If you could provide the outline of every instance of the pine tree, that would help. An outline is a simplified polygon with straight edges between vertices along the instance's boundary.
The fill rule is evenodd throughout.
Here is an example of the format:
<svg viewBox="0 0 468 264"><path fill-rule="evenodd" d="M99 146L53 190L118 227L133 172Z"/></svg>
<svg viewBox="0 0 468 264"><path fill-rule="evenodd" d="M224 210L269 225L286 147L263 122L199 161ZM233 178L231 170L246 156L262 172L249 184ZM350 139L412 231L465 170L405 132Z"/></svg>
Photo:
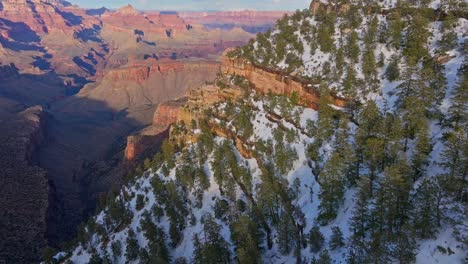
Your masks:
<svg viewBox="0 0 468 264"><path fill-rule="evenodd" d="M282 212L279 218L279 220L277 230L277 235L279 252L283 255L287 255L291 253L292 249L296 247L295 235L296 231L295 230L294 224L289 216L286 212Z"/></svg>
<svg viewBox="0 0 468 264"><path fill-rule="evenodd" d="M351 62L356 63L359 61L359 55L360 51L358 43L359 37L356 31L353 30L349 35L346 47L346 52L351 61Z"/></svg>
<svg viewBox="0 0 468 264"><path fill-rule="evenodd" d="M430 153L432 149L431 142L429 135L429 129L427 123L423 123L422 127L420 127L417 136L417 142L415 147L413 156L412 160L413 178L413 182L420 178L425 172L425 168L428 164L428 160Z"/></svg>
<svg viewBox="0 0 468 264"><path fill-rule="evenodd" d="M204 238L202 242L196 233L194 239L194 263L199 264L207 264L230 263L230 252L228 247L229 245L220 234L221 227L217 224L213 216L209 214L204 216L203 234Z"/></svg>
<svg viewBox="0 0 468 264"><path fill-rule="evenodd" d="M385 72L385 77L391 82L398 80L400 76L399 61L399 60L398 56L394 55L393 55L391 59L391 61L387 68Z"/></svg>
<svg viewBox="0 0 468 264"><path fill-rule="evenodd" d="M122 254L122 248L120 240L116 240L111 243L111 247L112 253L114 257L115 258L120 257Z"/></svg>
<svg viewBox="0 0 468 264"><path fill-rule="evenodd" d="M345 245L342 231L341 230L338 226L334 226L333 228L332 226L332 235L329 243L331 251L342 247Z"/></svg>
<svg viewBox="0 0 468 264"><path fill-rule="evenodd" d="M170 259L169 252L166 245L167 236L164 231L164 230L156 226L153 222L149 213L144 213L142 221L140 223L145 237L148 241L148 253L147 251L149 263L169 263Z"/></svg>
<svg viewBox="0 0 468 264"><path fill-rule="evenodd" d="M452 12L448 12L446 17L442 23L441 28L442 37L437 43L440 50L440 53L444 54L449 51L457 47L457 34L454 29L454 25L456 24L457 20L455 16L454 16Z"/></svg>
<svg viewBox="0 0 468 264"><path fill-rule="evenodd" d="M231 231L231 236L236 246L236 250L238 263L243 263L250 264L261 263L261 253L260 249L261 239L260 241L261 235L257 226L248 216L244 215L240 215L238 219L230 225Z"/></svg>
<svg viewBox="0 0 468 264"><path fill-rule="evenodd" d="M444 188L458 200L465 201L468 199L467 187L468 183L467 179L468 169L468 139L466 130L461 128L445 135L445 148L442 154L441 165L446 171L444 175Z"/></svg>
<svg viewBox="0 0 468 264"><path fill-rule="evenodd" d="M346 174L346 166L344 158L337 152L334 152L324 167L320 175L320 181L321 189L319 194L320 202L317 220L321 225L325 225L335 218L344 198L344 181Z"/></svg>
<svg viewBox="0 0 468 264"><path fill-rule="evenodd" d="M324 244L325 239L318 226L314 226L309 232L308 237L308 242L310 246L311 252L316 253L318 253L322 248Z"/></svg>
<svg viewBox="0 0 468 264"><path fill-rule="evenodd" d="M367 46L365 51L363 55L362 67L363 73L365 77L368 82L373 81L375 81L377 75L375 59L374 49L369 46Z"/></svg>
<svg viewBox="0 0 468 264"><path fill-rule="evenodd" d="M319 24L317 34L317 39L320 46L321 51L326 52L331 52L334 45L334 41L333 37L334 33L334 17L331 15L327 15L326 17L325 15L325 20L320 23Z"/></svg>
<svg viewBox="0 0 468 264"><path fill-rule="evenodd" d="M411 221L417 235L423 239L432 238L434 237L440 224L441 216L441 203L444 196L444 193L437 180L431 179L424 179L419 186L417 190L412 204Z"/></svg>
<svg viewBox="0 0 468 264"><path fill-rule="evenodd" d="M352 215L351 222L350 226L353 233L353 241L362 241L365 237L367 233L371 219L370 210L368 206L368 200L370 199L370 195L368 187L369 183L369 178L362 178L358 183L359 190L356 196L356 203Z"/></svg>
<svg viewBox="0 0 468 264"><path fill-rule="evenodd" d="M138 260L140 249L140 247L136 238L136 235L134 231L130 228L128 231L126 242L126 251L125 256L127 260L128 261Z"/></svg>
<svg viewBox="0 0 468 264"><path fill-rule="evenodd" d="M324 250L320 253L319 258L316 263L319 264L331 264L332 262L331 258L329 254L328 250L324 249L326 250Z"/></svg>
<svg viewBox="0 0 468 264"><path fill-rule="evenodd" d="M420 59L429 55L426 47L427 39L429 36L429 32L426 27L427 25L427 20L418 11L413 16L411 20L409 20L410 24L408 28L405 46L403 53L410 63L416 64Z"/></svg>
<svg viewBox="0 0 468 264"><path fill-rule="evenodd" d="M356 72L353 65L348 65L347 67L346 76L343 81L343 88L344 92L347 97L354 98L358 95L358 91L356 86L357 82Z"/></svg>
<svg viewBox="0 0 468 264"><path fill-rule="evenodd" d="M392 45L395 49L399 49L401 44L402 36L402 32L404 27L404 23L401 19L401 16L397 9L396 12L392 12L390 26L390 31L391 43Z"/></svg>
<svg viewBox="0 0 468 264"><path fill-rule="evenodd" d="M372 214L374 217L374 222L375 228L379 232L374 232L374 236L378 237L385 233L397 236L401 234L401 231L408 218L410 206L409 195L412 185L411 176L411 170L404 157L396 163L386 168L384 172L384 178L380 179L379 182L380 187L377 192L374 208Z"/></svg>
<svg viewBox="0 0 468 264"><path fill-rule="evenodd" d="M459 129L467 124L468 117L467 112L468 114L468 107L466 103L468 100L468 74L465 73L460 76L460 78L458 82L454 89L452 102L452 106L450 107L448 112L449 114L448 120L450 124L455 130Z"/></svg>
<svg viewBox="0 0 468 264"><path fill-rule="evenodd" d="M321 140L328 140L332 134L335 125L334 118L335 113L333 108L330 106L331 102L329 96L329 89L322 88L321 92L321 96L319 102L319 107L318 115L319 117L317 123L317 130L318 132L317 137Z"/></svg>

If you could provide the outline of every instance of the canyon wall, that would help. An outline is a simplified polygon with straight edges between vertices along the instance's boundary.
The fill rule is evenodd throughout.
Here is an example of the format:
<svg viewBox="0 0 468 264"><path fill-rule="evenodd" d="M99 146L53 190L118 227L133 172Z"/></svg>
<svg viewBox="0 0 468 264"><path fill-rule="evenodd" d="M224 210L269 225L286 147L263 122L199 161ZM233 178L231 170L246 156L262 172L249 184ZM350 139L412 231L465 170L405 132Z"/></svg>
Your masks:
<svg viewBox="0 0 468 264"><path fill-rule="evenodd" d="M268 69L253 65L246 60L240 59L231 59L226 56L224 56L222 60L222 66L221 70L224 74L237 75L242 76L249 80L254 85L254 89L262 93L267 94L271 92L274 94L290 96L294 93L296 93L299 99L299 104L316 110L319 108L318 104L320 97L318 90L311 84L306 81L294 76L287 75L278 71ZM330 99L333 104L340 107L344 107L346 104L346 99L331 95L330 94Z"/></svg>
<svg viewBox="0 0 468 264"><path fill-rule="evenodd" d="M47 222L49 213L49 207L53 189L49 184L46 171L36 165L36 152L44 137L46 115L42 108L38 106L24 110L11 120L1 123L0 140L0 185L0 203L0 263L3 259L7 263L33 263L37 262L42 250L46 245Z"/></svg>
<svg viewBox="0 0 468 264"><path fill-rule="evenodd" d="M185 97L180 99L166 102L159 105L154 113L152 125L134 134L127 137L127 142L124 159L125 162L130 162L134 161L150 150L156 150L167 136L171 125L177 122L182 115L182 108L187 102L187 98Z"/></svg>

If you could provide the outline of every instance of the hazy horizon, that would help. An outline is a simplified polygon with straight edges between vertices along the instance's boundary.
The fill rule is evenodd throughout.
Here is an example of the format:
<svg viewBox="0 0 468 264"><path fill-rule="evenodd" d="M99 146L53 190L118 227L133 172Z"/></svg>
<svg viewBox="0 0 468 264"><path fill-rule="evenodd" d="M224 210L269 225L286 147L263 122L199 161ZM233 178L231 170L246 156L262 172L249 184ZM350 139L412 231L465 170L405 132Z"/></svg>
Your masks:
<svg viewBox="0 0 468 264"><path fill-rule="evenodd" d="M160 1L156 0L104 0L100 1L88 0L68 0L72 3L84 8L99 8L104 7L112 9L116 9L130 4L137 9L142 10L161 10L184 11L225 11L248 10L268 11L283 10L294 10L307 8L310 0L238 0L234 1L230 0L164 0Z"/></svg>

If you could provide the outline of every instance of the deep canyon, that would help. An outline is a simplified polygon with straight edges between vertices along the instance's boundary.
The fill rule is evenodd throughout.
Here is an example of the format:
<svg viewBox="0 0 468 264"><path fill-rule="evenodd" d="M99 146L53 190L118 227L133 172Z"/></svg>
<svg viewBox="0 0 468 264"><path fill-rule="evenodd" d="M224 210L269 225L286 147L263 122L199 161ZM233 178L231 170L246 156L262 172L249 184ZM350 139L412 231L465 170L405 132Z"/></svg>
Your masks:
<svg viewBox="0 0 468 264"><path fill-rule="evenodd" d="M57 246L75 236L77 225L96 209L98 200L114 189L118 189L128 170L147 154L132 134L142 133L153 125L151 144L155 146L164 138L165 126L171 122L171 112L162 103L183 97L188 90L213 81L221 68L221 55L226 49L244 44L258 32L264 31L286 12L257 12L251 11L229 12L141 12L129 5L117 10L101 9L84 9L65 1L55 0L2 0L0 5L0 143L2 166L0 181L2 197L0 205L1 260L14 263L29 263L37 261L46 245Z"/></svg>

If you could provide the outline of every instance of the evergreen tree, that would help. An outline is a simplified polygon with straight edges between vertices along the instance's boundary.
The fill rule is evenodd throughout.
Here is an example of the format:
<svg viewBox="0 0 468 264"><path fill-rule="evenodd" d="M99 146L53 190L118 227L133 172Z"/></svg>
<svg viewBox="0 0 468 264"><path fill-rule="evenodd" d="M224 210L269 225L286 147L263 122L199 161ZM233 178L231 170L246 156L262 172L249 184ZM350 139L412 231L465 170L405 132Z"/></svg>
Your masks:
<svg viewBox="0 0 468 264"><path fill-rule="evenodd" d="M381 242L384 234L390 235L390 239L404 234L402 232L403 227L407 222L410 208L409 195L411 189L412 183L410 175L411 171L409 166L406 163L405 158L401 158L398 162L386 168L384 172L384 178L379 181L380 185L376 197L374 208L372 213L374 220L374 230L373 234L374 238L378 238ZM391 240L385 239L386 243Z"/></svg>
<svg viewBox="0 0 468 264"><path fill-rule="evenodd" d="M366 49L363 55L362 67L363 73L366 79L368 80L375 79L377 74L376 69L375 56L373 48L369 46L366 46Z"/></svg>
<svg viewBox="0 0 468 264"><path fill-rule="evenodd" d="M467 179L468 167L468 139L466 130L460 128L452 132L445 135L445 148L442 154L441 165L447 172L443 175L444 181L444 188L458 200L465 201L468 199L467 187L468 183Z"/></svg>
<svg viewBox="0 0 468 264"><path fill-rule="evenodd" d="M286 255L290 254L291 250L296 247L296 240L295 236L296 232L295 229L294 224L289 216L286 212L282 212L279 219L277 230L277 235L279 251L282 255Z"/></svg>
<svg viewBox="0 0 468 264"><path fill-rule="evenodd" d="M353 98L357 96L358 92L356 87L357 81L356 73L355 69L353 65L348 65L347 67L347 71L346 76L343 81L343 85L344 93L347 97Z"/></svg>
<svg viewBox="0 0 468 264"><path fill-rule="evenodd" d="M345 245L343 235L341 230L338 226L334 226L333 228L332 226L332 235L329 243L330 247L330 249L334 250L342 247Z"/></svg>
<svg viewBox="0 0 468 264"><path fill-rule="evenodd" d="M310 246L311 252L316 253L318 253L322 248L324 244L325 239L318 226L314 226L309 232L308 237L308 242Z"/></svg>
<svg viewBox="0 0 468 264"><path fill-rule="evenodd" d="M353 30L349 35L346 47L346 52L351 62L356 63L359 61L359 55L360 51L358 43L359 39L359 37L356 31Z"/></svg>
<svg viewBox="0 0 468 264"><path fill-rule="evenodd" d="M457 20L455 16L454 16L452 12L448 12L446 18L442 22L441 29L442 37L438 42L439 52L443 54L457 47L457 34L454 29L454 25L456 24Z"/></svg>
<svg viewBox="0 0 468 264"><path fill-rule="evenodd" d="M337 216L337 212L343 202L344 196L344 180L346 173L346 166L344 158L338 153L334 152L324 167L320 175L320 181L321 189L319 194L320 202L317 220L321 225L326 225Z"/></svg>
<svg viewBox="0 0 468 264"><path fill-rule="evenodd" d="M111 243L111 247L112 253L115 258L118 257L120 257L122 254L122 248L120 240L116 240Z"/></svg>
<svg viewBox="0 0 468 264"><path fill-rule="evenodd" d="M405 48L403 51L403 53L410 63L414 64L424 57L429 55L426 46L428 36L429 38L429 33L426 27L427 25L427 21L424 16L417 12L413 16L409 21L410 24L406 33L406 39Z"/></svg>
<svg viewBox="0 0 468 264"><path fill-rule="evenodd" d="M136 238L136 235L134 231L130 228L128 231L126 242L126 251L125 256L128 262L129 261L133 261L138 259L139 255L140 247Z"/></svg>
<svg viewBox="0 0 468 264"><path fill-rule="evenodd" d="M321 95L319 102L319 107L318 115L319 117L317 123L317 138L320 140L328 140L331 136L333 132L333 129L335 125L334 116L335 116L334 109L330 106L331 102L329 97L329 93L328 89L322 88Z"/></svg>
<svg viewBox="0 0 468 264"><path fill-rule="evenodd" d="M390 26L390 34L391 42L392 46L396 49L399 49L401 44L402 37L402 33L404 26L404 24L401 18L400 12L397 9L394 13L393 11L390 18L391 19Z"/></svg>
<svg viewBox="0 0 468 264"><path fill-rule="evenodd" d="M204 216L203 222L203 239L202 241L196 233L194 236L194 263L199 264L209 264L230 263L230 252L228 246L228 244L220 234L221 227L217 224L213 216L209 214Z"/></svg>
<svg viewBox="0 0 468 264"><path fill-rule="evenodd" d="M326 17L325 15L325 20L320 23L319 24L317 34L317 39L320 46L321 51L326 52L331 52L334 45L334 41L333 37L334 33L334 28L335 22L334 24L335 18L331 15L327 15Z"/></svg>
<svg viewBox="0 0 468 264"><path fill-rule="evenodd" d="M141 222L140 223L145 237L148 241L148 253L147 251L149 263L161 263L161 264L170 262L169 252L166 246L167 237L163 229L156 226L153 222L149 213L145 213Z"/></svg>
<svg viewBox="0 0 468 264"><path fill-rule="evenodd" d="M468 73L463 73L454 89L452 100L452 105L449 109L449 115L448 120L451 126L456 130L461 128L467 124L468 114L467 116L468 111L468 107L466 103L468 100Z"/></svg>
<svg viewBox="0 0 468 264"><path fill-rule="evenodd" d="M425 168L428 164L428 160L430 153L432 149L430 140L429 135L429 129L427 123L423 123L422 127L420 127L417 137L417 142L415 146L412 160L413 178L414 182L422 176L425 172Z"/></svg>
<svg viewBox="0 0 468 264"><path fill-rule="evenodd" d="M399 61L399 60L398 56L394 55L393 55L389 64L385 72L385 76L388 80L392 82L398 80L400 76Z"/></svg>
<svg viewBox="0 0 468 264"><path fill-rule="evenodd" d="M367 178L362 178L358 183L359 190L356 196L356 203L352 215L351 222L350 226L353 233L353 242L361 242L366 236L369 226L371 219L370 210L368 206L368 200L370 199L370 195L368 187L368 183L369 179Z"/></svg>
<svg viewBox="0 0 468 264"><path fill-rule="evenodd" d="M331 264L332 262L331 258L329 254L328 250L324 249L326 250L324 250L320 253L319 258L316 263L319 264Z"/></svg>
<svg viewBox="0 0 468 264"><path fill-rule="evenodd" d="M237 259L238 263L243 263L250 264L261 263L261 250L260 246L261 242L261 235L258 228L256 223L251 220L248 216L244 215L240 215L238 219L230 225L231 231L231 236L236 246Z"/></svg>
<svg viewBox="0 0 468 264"><path fill-rule="evenodd" d="M441 216L441 204L444 194L437 180L431 179L424 179L421 183L416 191L412 207L413 207L411 214L412 218L411 221L417 235L422 238L425 239L434 237L440 224Z"/></svg>

